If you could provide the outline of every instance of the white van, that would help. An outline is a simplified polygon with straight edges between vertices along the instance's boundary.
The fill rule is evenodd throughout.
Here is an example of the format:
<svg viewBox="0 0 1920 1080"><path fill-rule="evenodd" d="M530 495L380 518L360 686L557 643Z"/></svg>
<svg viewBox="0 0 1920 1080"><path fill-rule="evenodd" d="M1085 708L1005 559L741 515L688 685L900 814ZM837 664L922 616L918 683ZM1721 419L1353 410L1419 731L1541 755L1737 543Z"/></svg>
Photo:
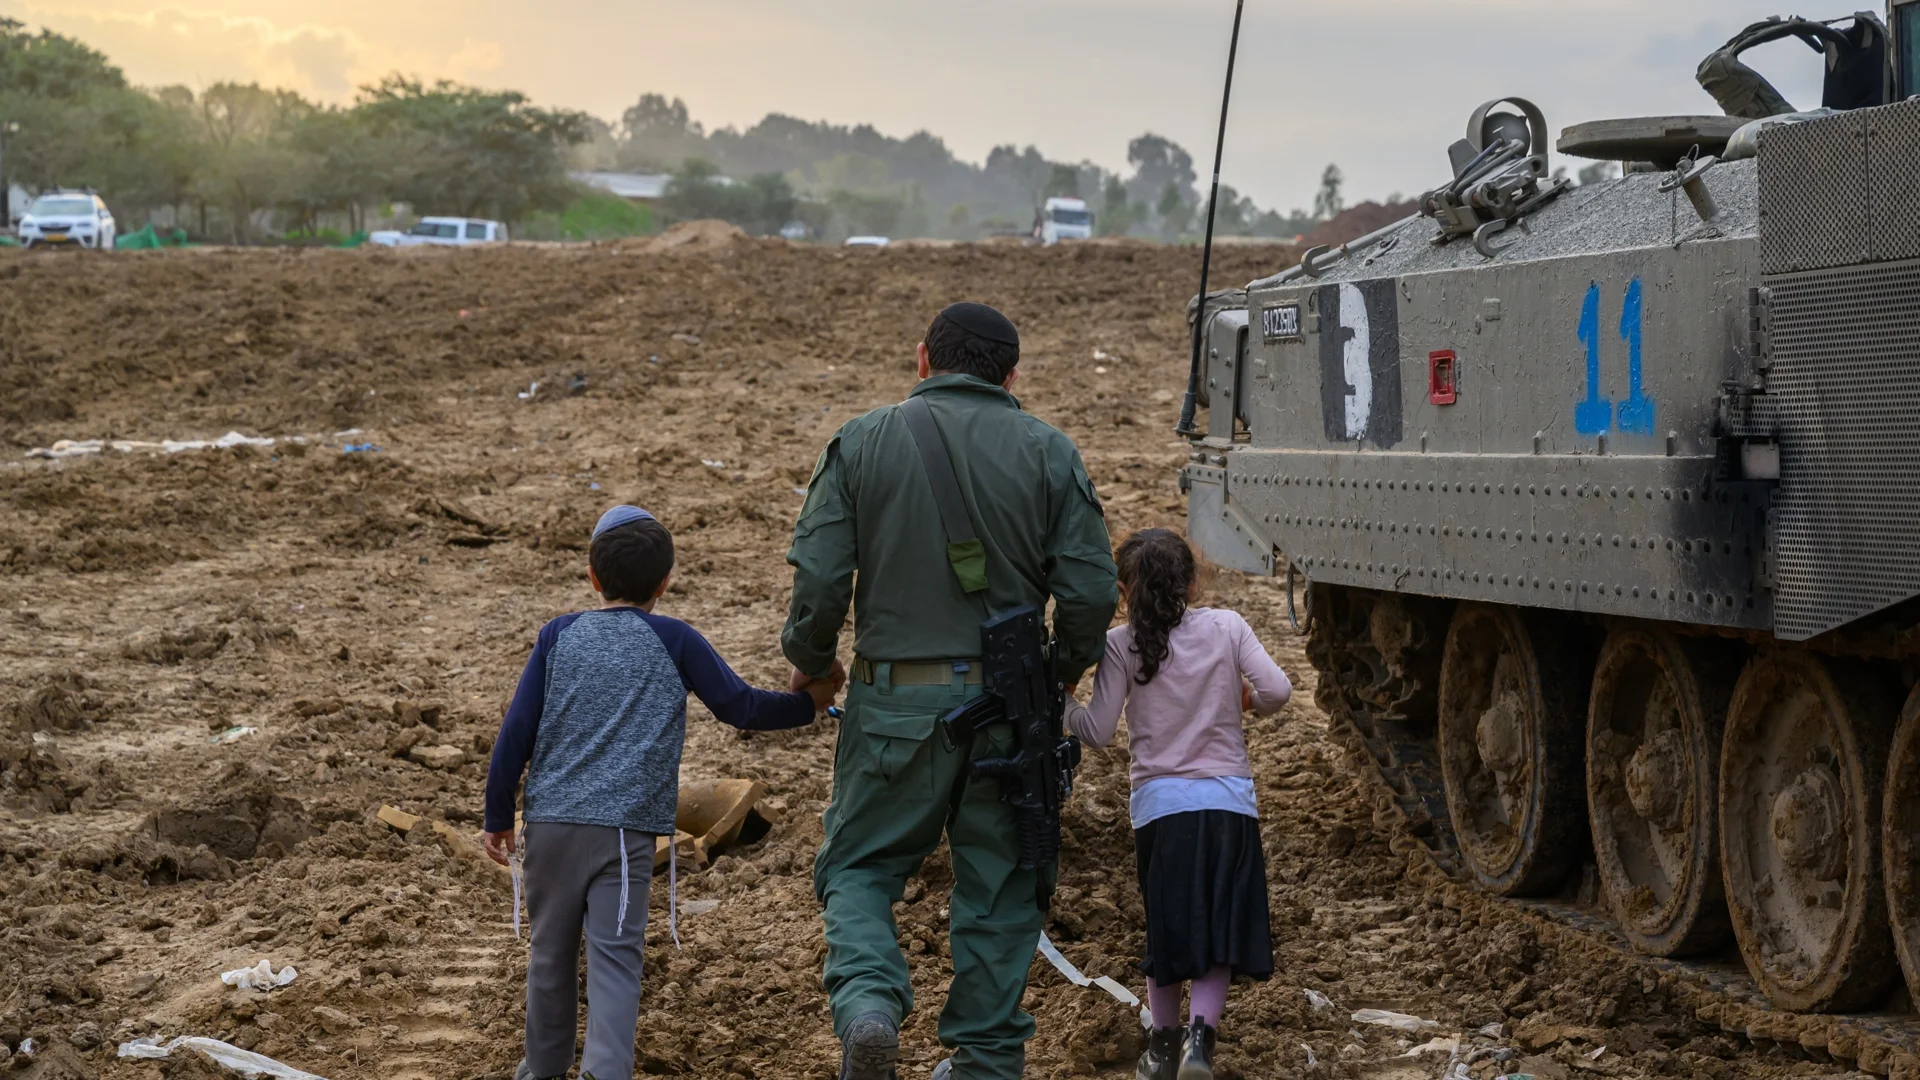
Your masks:
<svg viewBox="0 0 1920 1080"><path fill-rule="evenodd" d="M374 231L368 238L370 243L386 246L467 246L504 241L508 239L506 227L500 222L484 219L452 217L425 217L406 232L391 230Z"/></svg>

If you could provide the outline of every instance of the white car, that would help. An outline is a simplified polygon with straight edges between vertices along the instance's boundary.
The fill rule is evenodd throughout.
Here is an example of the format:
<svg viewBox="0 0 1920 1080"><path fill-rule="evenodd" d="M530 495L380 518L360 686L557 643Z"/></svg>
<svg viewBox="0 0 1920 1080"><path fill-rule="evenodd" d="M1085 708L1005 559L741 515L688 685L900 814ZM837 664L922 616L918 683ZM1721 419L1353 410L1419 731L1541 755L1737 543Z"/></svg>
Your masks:
<svg viewBox="0 0 1920 1080"><path fill-rule="evenodd" d="M455 217L428 217L422 219L408 231L384 230L372 232L368 238L370 243L386 246L465 246L506 241L508 237L505 225L493 220Z"/></svg>
<svg viewBox="0 0 1920 1080"><path fill-rule="evenodd" d="M18 237L23 246L74 246L105 251L113 250L116 231L114 219L103 200L90 192L53 191L34 198L19 222Z"/></svg>

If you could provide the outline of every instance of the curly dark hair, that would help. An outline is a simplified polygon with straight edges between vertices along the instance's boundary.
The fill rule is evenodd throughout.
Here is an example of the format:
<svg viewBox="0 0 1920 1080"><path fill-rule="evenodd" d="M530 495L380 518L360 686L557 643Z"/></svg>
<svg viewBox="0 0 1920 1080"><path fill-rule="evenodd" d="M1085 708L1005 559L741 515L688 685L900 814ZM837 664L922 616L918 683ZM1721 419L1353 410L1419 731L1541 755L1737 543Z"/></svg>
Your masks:
<svg viewBox="0 0 1920 1080"><path fill-rule="evenodd" d="M1136 676L1137 683L1145 685L1155 677L1168 657L1170 633L1182 622L1197 570L1194 552L1181 535L1167 528L1149 528L1132 533L1115 552L1120 581L1126 591L1126 615L1133 634L1132 650L1140 657L1140 669Z"/></svg>

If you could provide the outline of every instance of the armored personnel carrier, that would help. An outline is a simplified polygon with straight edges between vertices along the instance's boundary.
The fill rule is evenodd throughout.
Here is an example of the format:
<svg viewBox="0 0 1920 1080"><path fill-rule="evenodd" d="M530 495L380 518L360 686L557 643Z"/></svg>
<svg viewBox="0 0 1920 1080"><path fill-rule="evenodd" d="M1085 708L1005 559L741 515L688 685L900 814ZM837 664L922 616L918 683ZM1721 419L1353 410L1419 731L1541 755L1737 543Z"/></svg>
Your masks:
<svg viewBox="0 0 1920 1080"><path fill-rule="evenodd" d="M1920 0L1897 0L1886 15L1758 23L1701 64L1699 80L1731 115L1599 121L1566 129L1559 153L1625 163L1620 179L1575 187L1555 177L1545 117L1520 98L1481 105L1447 155L1451 178L1422 197L1420 214L1197 306L1205 345L1195 382L1207 411L1182 476L1194 540L1221 565L1305 581L1304 620L1321 703L1370 759L1384 797L1439 863L1500 897L1534 897L1650 957L1740 960L1771 1008L1790 1014L1907 1011L1899 979L1920 994L1920 416ZM1824 107L1799 113L1738 58L1746 46L1796 36L1824 56Z"/></svg>

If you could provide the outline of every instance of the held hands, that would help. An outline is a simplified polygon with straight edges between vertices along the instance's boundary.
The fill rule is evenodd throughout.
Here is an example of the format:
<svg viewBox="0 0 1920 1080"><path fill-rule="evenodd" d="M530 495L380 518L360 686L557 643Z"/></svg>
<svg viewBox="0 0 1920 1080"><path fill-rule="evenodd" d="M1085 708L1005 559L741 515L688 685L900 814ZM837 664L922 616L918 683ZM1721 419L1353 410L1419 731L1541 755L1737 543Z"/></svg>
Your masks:
<svg viewBox="0 0 1920 1080"><path fill-rule="evenodd" d="M485 852L494 861L503 866L510 866L510 858L515 850L514 832L510 829L498 832L487 832L483 834Z"/></svg>
<svg viewBox="0 0 1920 1080"><path fill-rule="evenodd" d="M1243 679L1241 690L1241 705L1243 713L1253 711L1253 689L1250 683Z"/></svg>
<svg viewBox="0 0 1920 1080"><path fill-rule="evenodd" d="M790 688L795 691L806 691L812 699L817 713L831 706L847 682L847 675L843 665L837 659L824 677L814 678L796 669L791 673Z"/></svg>

